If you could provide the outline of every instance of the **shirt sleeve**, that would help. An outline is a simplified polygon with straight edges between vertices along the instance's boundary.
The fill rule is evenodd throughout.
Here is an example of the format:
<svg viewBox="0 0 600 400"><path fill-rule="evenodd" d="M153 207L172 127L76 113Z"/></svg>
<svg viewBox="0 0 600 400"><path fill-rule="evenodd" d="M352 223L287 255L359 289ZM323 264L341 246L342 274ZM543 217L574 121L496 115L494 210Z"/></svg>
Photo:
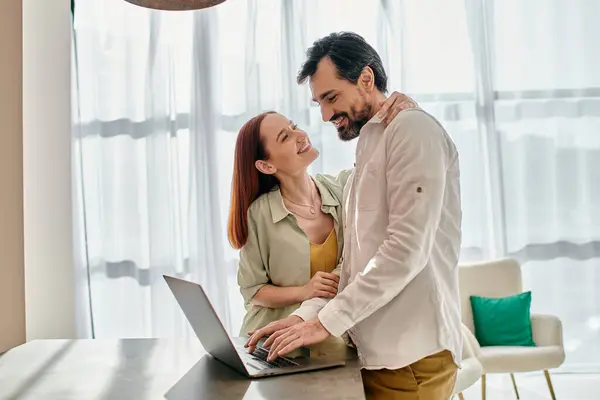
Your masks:
<svg viewBox="0 0 600 400"><path fill-rule="evenodd" d="M318 174L316 177L324 184L329 188L331 192L338 200L341 203L343 199L343 194L345 186L354 169L347 169L340 171L338 175Z"/></svg>
<svg viewBox="0 0 600 400"><path fill-rule="evenodd" d="M346 169L341 171L340 172L335 179L340 185L342 189L344 188L349 178L353 172L354 168L350 169Z"/></svg>
<svg viewBox="0 0 600 400"><path fill-rule="evenodd" d="M387 201L389 212L387 236L365 268L346 288L324 306L317 316L331 335L339 336L387 304L403 290L427 264L434 241L442 210L447 170L451 156L448 139L444 130L437 121L421 110L406 110L392 122L384 133L386 142L386 161Z"/></svg>
<svg viewBox="0 0 600 400"><path fill-rule="evenodd" d="M237 276L238 284L245 303L247 306L259 290L270 282L260 251L256 223L251 210L248 213L248 237L247 242L240 251L240 258Z"/></svg>

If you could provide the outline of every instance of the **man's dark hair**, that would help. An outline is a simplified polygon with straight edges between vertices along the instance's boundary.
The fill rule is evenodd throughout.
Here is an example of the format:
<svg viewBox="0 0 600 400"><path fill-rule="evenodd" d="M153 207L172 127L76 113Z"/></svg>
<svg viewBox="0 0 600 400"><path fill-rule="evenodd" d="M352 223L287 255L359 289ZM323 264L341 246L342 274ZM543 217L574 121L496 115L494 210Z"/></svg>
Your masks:
<svg viewBox="0 0 600 400"><path fill-rule="evenodd" d="M341 32L339 33L332 33L314 42L312 46L306 52L307 58L300 70L297 77L298 84L304 83L308 78L313 76L316 72L318 64L323 58L329 57L336 67L340 77L356 84L361 73L364 67L368 66L373 70L376 88L383 93L387 93L387 76L380 58L374 48L365 41L363 37L355 33L349 32Z"/></svg>

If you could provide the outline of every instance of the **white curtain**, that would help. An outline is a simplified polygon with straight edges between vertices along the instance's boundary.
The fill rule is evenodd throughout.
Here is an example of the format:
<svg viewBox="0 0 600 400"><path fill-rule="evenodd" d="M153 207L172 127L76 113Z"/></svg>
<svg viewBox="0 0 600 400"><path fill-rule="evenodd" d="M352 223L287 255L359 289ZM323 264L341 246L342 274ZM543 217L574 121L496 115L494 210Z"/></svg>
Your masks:
<svg viewBox="0 0 600 400"><path fill-rule="evenodd" d="M80 172L75 176L85 252L81 262L88 266L92 329L94 337L189 336L188 325L161 277L166 273L203 283L229 332L237 332L244 311L235 280L237 254L227 244L225 228L228 209L235 137L242 124L253 115L270 108L288 115L307 131L321 152L311 171L333 173L352 165L355 143L340 143L333 128L322 122L306 86L298 86L294 79L306 51L315 39L334 31L351 30L363 35L380 53L390 77L389 88L410 94L446 126L461 152L464 221L463 261L512 255L522 261L526 287L533 289L533 311L556 314L563 319L570 368L588 368L600 359L600 302L595 290L600 284L600 187L592 186L600 175L600 29L595 16L600 15L600 3L594 0L554 1L419 0L229 0L220 6L197 12L157 12L135 7L121 0L76 1L75 22L76 85L75 136Z"/></svg>

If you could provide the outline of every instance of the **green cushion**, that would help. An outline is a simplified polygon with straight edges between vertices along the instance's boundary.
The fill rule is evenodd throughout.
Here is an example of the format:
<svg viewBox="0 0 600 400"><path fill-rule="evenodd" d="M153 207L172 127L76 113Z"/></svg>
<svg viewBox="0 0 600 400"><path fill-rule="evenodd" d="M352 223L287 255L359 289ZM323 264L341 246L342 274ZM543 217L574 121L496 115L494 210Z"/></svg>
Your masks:
<svg viewBox="0 0 600 400"><path fill-rule="evenodd" d="M475 334L478 341L481 346L527 346L531 347L535 346L532 335L531 319L530 314L531 296L531 292L529 291L517 295L501 298L491 298L476 296L470 297L474 320Z"/></svg>

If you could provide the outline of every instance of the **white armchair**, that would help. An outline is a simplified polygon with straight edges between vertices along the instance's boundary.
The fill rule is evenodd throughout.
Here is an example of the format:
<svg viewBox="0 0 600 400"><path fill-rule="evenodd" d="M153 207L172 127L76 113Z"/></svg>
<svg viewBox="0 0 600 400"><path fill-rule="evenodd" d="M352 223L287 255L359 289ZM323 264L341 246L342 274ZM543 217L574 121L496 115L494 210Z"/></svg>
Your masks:
<svg viewBox="0 0 600 400"><path fill-rule="evenodd" d="M453 392L453 396L457 394L460 400L464 400L463 392L477 382L484 374L483 368L475 353L474 346L479 347L474 336L468 328L463 323L462 328L463 341L462 362L461 369L458 370L455 386Z"/></svg>
<svg viewBox="0 0 600 400"><path fill-rule="evenodd" d="M565 355L563 344L561 320L553 316L539 315L531 315L533 338L537 347L501 346L480 347L478 342L474 340L474 352L481 363L484 371L482 378L482 400L486 399L486 373L509 373L511 377L516 396L520 398L514 374L520 372L544 371L551 397L556 399L551 379L548 370L559 367L564 361ZM494 261L465 265L461 265L459 272L462 313L462 322L471 332L475 333L470 296L503 297L514 295L523 292L522 283L521 268L517 261L510 259L503 259Z"/></svg>

